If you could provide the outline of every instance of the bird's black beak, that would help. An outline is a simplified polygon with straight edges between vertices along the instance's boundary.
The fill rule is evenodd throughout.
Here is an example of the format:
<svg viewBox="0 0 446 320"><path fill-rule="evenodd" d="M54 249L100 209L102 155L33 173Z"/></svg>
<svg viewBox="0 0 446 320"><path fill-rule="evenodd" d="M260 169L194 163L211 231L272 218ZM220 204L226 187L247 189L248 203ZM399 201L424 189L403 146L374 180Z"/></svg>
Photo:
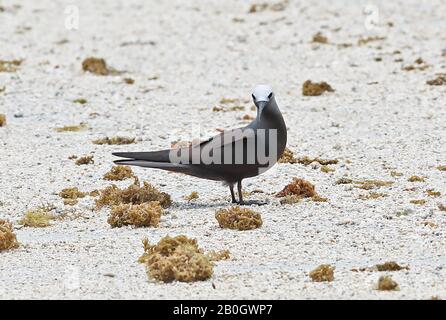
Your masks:
<svg viewBox="0 0 446 320"><path fill-rule="evenodd" d="M263 110L266 106L268 102L266 101L259 101L257 102L258 112L258 117L259 119L261 115L263 111Z"/></svg>

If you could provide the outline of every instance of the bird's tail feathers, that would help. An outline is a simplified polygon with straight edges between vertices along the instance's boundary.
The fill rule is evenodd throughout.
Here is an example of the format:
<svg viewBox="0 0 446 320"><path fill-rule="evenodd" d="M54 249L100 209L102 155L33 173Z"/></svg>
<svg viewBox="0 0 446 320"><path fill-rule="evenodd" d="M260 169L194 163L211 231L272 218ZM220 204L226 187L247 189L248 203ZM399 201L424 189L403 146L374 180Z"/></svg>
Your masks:
<svg viewBox="0 0 446 320"><path fill-rule="evenodd" d="M185 172L188 170L188 166L180 164L175 164L167 162L159 162L140 160L125 159L123 160L115 160L114 163L118 165L141 166L139 167L155 168L169 171L180 172Z"/></svg>
<svg viewBox="0 0 446 320"><path fill-rule="evenodd" d="M170 150L160 150L162 151L144 152L121 152L111 153L115 156L126 158L133 160L141 160L153 162L170 162L169 156L170 152ZM120 161L122 160L118 160L116 161ZM121 161L125 161L127 160L123 160Z"/></svg>

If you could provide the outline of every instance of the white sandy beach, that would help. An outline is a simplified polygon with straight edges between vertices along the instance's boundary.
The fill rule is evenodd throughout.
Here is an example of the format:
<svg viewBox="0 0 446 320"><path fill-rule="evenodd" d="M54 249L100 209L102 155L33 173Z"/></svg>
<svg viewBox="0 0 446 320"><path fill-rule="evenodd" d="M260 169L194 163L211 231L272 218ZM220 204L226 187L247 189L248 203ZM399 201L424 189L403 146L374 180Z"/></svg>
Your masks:
<svg viewBox="0 0 446 320"><path fill-rule="evenodd" d="M248 13L253 1L56 1L4 1L0 2L0 60L24 59L16 72L0 72L0 114L6 114L8 124L0 129L0 218L13 221L20 248L0 253L0 299L91 299L415 299L446 298L446 212L439 209L438 203L446 204L446 173L436 167L446 164L446 86L429 86L425 82L446 71L446 5L444 1L288 1L282 9ZM200 125L203 138L218 134L217 128L231 129L247 124L239 118L251 112L251 89L258 83L271 84L288 127L288 147L297 155L340 160L333 172L323 173L317 165L279 164L261 176L243 181L246 192L261 188L265 193L249 195L250 199L268 200L268 205L251 207L262 214L263 227L249 231L221 230L214 216L216 209L230 206L229 189L218 183L162 171L134 168L135 175L171 195L174 203L157 228L111 228L107 222L109 209L96 210L93 197L84 197L76 206L65 206L58 193L67 186L89 191L111 185L101 177L113 166L111 151L145 151L171 147L172 141L193 139L193 129ZM230 250L231 259L217 262L211 280L191 283L160 283L149 280L143 266L136 261L143 251L141 241L145 236L154 243L164 236L183 234L196 239L203 250ZM310 181L328 202L305 201L292 205L281 205L274 195L295 177ZM57 214L67 216L44 228L27 228L17 224L27 210L46 203L55 205ZM82 61L88 57L104 58L108 65L125 73L101 77L82 71ZM335 182L341 178L394 181L393 185L369 191ZM302 83L308 79L328 82L336 91L314 97L302 96ZM313 282L307 273L324 262L336 267L333 282ZM117 135L137 138L137 144L118 146L92 144L93 139ZM395 272L351 271L391 260L410 268ZM222 98L241 100L245 111L212 112ZM381 275L390 275L399 285L399 291L383 292L374 288ZM74 4L79 9L79 29L66 29L66 7ZM68 156L94 154L94 164L78 166ZM88 129L78 132L55 132L56 127L85 123ZM421 57L427 67L406 72L402 69ZM370 25L366 11L378 7L378 25ZM312 43L313 35L320 32L328 38L328 44ZM378 199L360 199L372 191L386 194ZM200 198L190 203L183 198L195 190ZM358 40L371 37L383 37L359 46ZM408 182L412 175L425 177L425 182ZM429 189L442 192L438 198L427 195ZM410 200L426 200L424 205L411 204ZM121 187L131 184L131 179L116 183ZM125 84L123 78L134 78L135 84ZM87 99L87 104L72 103L79 98ZM402 176L391 176L391 171L400 172Z"/></svg>

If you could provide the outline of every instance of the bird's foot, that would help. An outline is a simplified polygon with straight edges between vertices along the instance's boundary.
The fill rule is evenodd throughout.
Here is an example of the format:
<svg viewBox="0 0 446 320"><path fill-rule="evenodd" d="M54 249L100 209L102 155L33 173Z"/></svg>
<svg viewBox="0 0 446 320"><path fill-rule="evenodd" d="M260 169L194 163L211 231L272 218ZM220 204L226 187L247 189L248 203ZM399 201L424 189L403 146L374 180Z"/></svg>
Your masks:
<svg viewBox="0 0 446 320"><path fill-rule="evenodd" d="M254 205L263 206L261 205L265 205L269 202L257 200L246 200L248 201L242 201L237 203L240 205L247 206Z"/></svg>

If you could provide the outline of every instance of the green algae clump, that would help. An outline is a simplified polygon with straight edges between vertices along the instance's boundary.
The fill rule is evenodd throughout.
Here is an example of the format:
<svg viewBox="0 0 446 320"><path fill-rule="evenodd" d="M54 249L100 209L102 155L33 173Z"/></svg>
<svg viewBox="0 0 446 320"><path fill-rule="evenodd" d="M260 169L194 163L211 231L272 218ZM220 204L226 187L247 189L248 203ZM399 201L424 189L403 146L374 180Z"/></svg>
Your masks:
<svg viewBox="0 0 446 320"><path fill-rule="evenodd" d="M54 215L49 212L49 210L44 207L39 207L34 209L33 209L26 212L24 216L19 222L19 224L25 226L23 227L28 227L41 228L50 226L50 221L54 219Z"/></svg>

